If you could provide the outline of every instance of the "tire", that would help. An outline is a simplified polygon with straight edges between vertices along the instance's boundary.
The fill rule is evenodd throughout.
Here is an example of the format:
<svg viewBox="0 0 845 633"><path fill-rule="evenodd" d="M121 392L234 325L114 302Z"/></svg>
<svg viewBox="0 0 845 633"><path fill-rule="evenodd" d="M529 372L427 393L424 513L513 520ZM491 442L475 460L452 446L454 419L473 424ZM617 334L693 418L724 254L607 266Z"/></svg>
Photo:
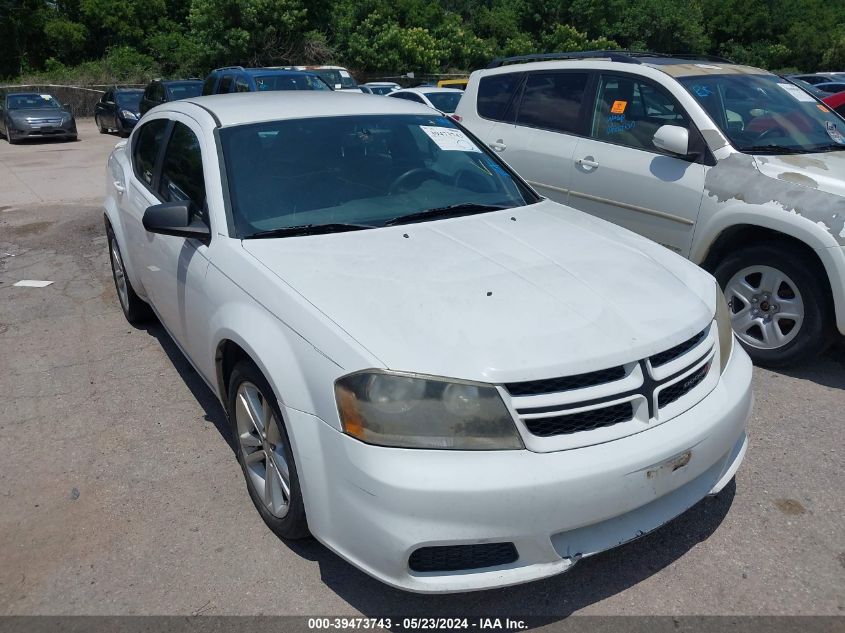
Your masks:
<svg viewBox="0 0 845 633"><path fill-rule="evenodd" d="M240 361L234 368L229 381L227 409L236 446L238 460L243 472L250 498L267 526L280 538L291 540L302 539L310 536L297 470L289 438L278 403L269 384L259 369L250 360ZM250 420L261 418L261 424L254 424ZM285 491L285 470L287 470L287 495ZM261 432L259 427L266 429L266 435ZM272 483L268 489L267 484L268 480Z"/></svg>
<svg viewBox="0 0 845 633"><path fill-rule="evenodd" d="M784 367L814 358L825 350L833 340L833 307L824 271L808 258L805 251L789 244L774 242L754 245L732 253L717 265L713 272L729 303L735 333L755 364L770 367Z"/></svg>
<svg viewBox="0 0 845 633"><path fill-rule="evenodd" d="M107 133L107 129L103 127L101 122L99 118L95 117L95 121L97 125L99 133L101 134L105 134Z"/></svg>
<svg viewBox="0 0 845 633"><path fill-rule="evenodd" d="M149 305L137 296L125 271L125 267L121 253L112 229L109 225L107 232L109 254L115 286L118 297L119 303L127 321L132 324L137 324L148 320L154 315Z"/></svg>
<svg viewBox="0 0 845 633"><path fill-rule="evenodd" d="M7 140L7 142L11 145L18 144L19 140L13 137L10 131L6 136Z"/></svg>

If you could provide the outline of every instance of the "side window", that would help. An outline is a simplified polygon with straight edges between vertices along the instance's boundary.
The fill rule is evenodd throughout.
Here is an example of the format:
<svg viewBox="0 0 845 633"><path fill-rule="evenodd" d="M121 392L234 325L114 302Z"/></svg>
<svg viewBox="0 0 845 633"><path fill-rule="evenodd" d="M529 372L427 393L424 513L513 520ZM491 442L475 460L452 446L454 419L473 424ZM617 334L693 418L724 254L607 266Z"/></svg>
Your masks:
<svg viewBox="0 0 845 633"><path fill-rule="evenodd" d="M214 94L214 88L216 80L216 75L212 74L206 79L203 85L203 89L202 94L207 95Z"/></svg>
<svg viewBox="0 0 845 633"><path fill-rule="evenodd" d="M155 164L164 136L168 123L167 119L157 119L142 125L138 133L133 152L133 168L137 177L148 186L152 186L154 175Z"/></svg>
<svg viewBox="0 0 845 633"><path fill-rule="evenodd" d="M523 77L523 73L508 73L506 74L497 74L484 77L480 80L477 99L477 110L479 115L484 118L496 121L512 122L512 108L508 107L511 103Z"/></svg>
<svg viewBox="0 0 845 633"><path fill-rule="evenodd" d="M105 103L109 103L114 101L114 93L112 90L108 90L104 95L103 98L103 102Z"/></svg>
<svg viewBox="0 0 845 633"><path fill-rule="evenodd" d="M163 162L159 187L159 195L165 201L192 201L201 212L204 208L206 199L201 149L199 141L193 131L184 124L176 122L166 150Z"/></svg>
<svg viewBox="0 0 845 633"><path fill-rule="evenodd" d="M603 75L598 89L591 130L591 136L599 140L606 141L652 152L660 153L652 142L655 132L663 125L671 124L689 129L690 125L687 117L675 100L667 91L644 81L631 77Z"/></svg>
<svg viewBox="0 0 845 633"><path fill-rule="evenodd" d="M164 86L160 83L156 83L154 91L154 97L155 101L160 103L165 101Z"/></svg>
<svg viewBox="0 0 845 633"><path fill-rule="evenodd" d="M559 132L580 133L581 110L588 81L588 73L562 72L535 72L528 75L517 116L517 124Z"/></svg>
<svg viewBox="0 0 845 633"><path fill-rule="evenodd" d="M250 90L248 82L245 76L238 76L235 81L235 92L249 92Z"/></svg>
<svg viewBox="0 0 845 633"><path fill-rule="evenodd" d="M223 77L217 90L217 94L226 94L230 92L232 87L234 78L230 74Z"/></svg>

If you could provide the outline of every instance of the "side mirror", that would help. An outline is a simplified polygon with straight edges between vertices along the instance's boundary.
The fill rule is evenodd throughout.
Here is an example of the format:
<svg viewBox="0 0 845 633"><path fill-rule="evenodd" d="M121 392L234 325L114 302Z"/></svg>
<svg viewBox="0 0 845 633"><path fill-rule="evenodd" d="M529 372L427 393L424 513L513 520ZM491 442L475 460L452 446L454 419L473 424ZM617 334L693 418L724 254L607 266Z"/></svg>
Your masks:
<svg viewBox="0 0 845 633"><path fill-rule="evenodd" d="M685 157L689 154L689 133L687 129L679 126L671 125L663 125L655 133L653 139L653 143L657 148L680 156Z"/></svg>
<svg viewBox="0 0 845 633"><path fill-rule="evenodd" d="M195 205L189 201L178 201L160 204L148 207L144 213L142 221L144 228L149 232L158 234L197 239L206 243L210 238L210 228L200 219L196 218Z"/></svg>

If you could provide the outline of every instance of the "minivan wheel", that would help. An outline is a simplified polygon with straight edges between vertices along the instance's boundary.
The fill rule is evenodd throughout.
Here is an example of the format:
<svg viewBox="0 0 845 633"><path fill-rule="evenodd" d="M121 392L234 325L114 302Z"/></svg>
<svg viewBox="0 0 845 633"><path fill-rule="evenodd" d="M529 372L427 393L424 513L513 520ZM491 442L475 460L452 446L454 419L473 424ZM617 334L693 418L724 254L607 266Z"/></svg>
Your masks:
<svg viewBox="0 0 845 633"><path fill-rule="evenodd" d="M297 470L285 424L271 387L257 367L251 361L241 361L233 368L228 389L228 412L236 442L238 460L245 477L249 494L262 519L277 536L284 539L300 539L310 536Z"/></svg>
<svg viewBox="0 0 845 633"><path fill-rule="evenodd" d="M765 245L752 246L732 254L715 267L714 275L722 288L731 313L734 332L755 363L760 365L774 367L785 366L815 357L829 345L832 339L832 305L822 275L807 261L804 253L788 245Z"/></svg>
<svg viewBox="0 0 845 633"><path fill-rule="evenodd" d="M125 271L125 267L119 247L110 225L107 229L108 246L114 282L121 308L127 320L133 324L148 320L152 315L152 311L148 304L137 296Z"/></svg>

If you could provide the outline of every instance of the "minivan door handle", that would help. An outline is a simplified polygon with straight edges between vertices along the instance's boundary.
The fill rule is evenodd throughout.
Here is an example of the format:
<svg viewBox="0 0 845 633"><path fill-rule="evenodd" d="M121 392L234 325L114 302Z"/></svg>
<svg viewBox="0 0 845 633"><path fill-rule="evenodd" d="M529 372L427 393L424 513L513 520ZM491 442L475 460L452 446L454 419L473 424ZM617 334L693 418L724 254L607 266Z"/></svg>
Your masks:
<svg viewBox="0 0 845 633"><path fill-rule="evenodd" d="M501 152L506 150L507 146L502 139L499 139L494 142L489 144L490 148L497 152Z"/></svg>
<svg viewBox="0 0 845 633"><path fill-rule="evenodd" d="M591 156L587 156L576 160L576 164L583 167L590 169L594 169L599 167L599 163Z"/></svg>

